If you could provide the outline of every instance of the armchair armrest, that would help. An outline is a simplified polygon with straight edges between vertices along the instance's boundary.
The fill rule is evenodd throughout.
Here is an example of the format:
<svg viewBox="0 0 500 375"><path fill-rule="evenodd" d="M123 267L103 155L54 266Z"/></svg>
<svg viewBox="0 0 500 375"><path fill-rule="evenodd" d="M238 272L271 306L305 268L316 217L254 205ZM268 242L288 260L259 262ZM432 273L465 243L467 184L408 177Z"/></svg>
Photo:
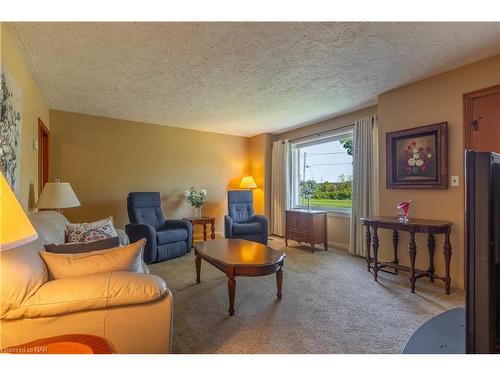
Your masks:
<svg viewBox="0 0 500 375"><path fill-rule="evenodd" d="M268 236L268 220L266 216L260 215L255 215L254 217L254 221L258 222L261 224L262 228L262 238L265 243L266 244L267 244Z"/></svg>
<svg viewBox="0 0 500 375"><path fill-rule="evenodd" d="M156 230L153 226L144 224L128 224L125 226L125 230L131 242L135 242L145 237L146 241L144 251L144 261L149 264L155 262L157 257L157 249Z"/></svg>
<svg viewBox="0 0 500 375"><path fill-rule="evenodd" d="M130 244L129 238L125 231L121 229L117 228L116 227L116 231L118 235L120 243L120 245L125 246Z"/></svg>
<svg viewBox="0 0 500 375"><path fill-rule="evenodd" d="M155 301L169 295L169 291L163 279L155 275L120 271L103 273L60 279L48 282L38 289L36 293L15 309L8 312L2 319L36 318L54 316L82 311L102 309L119 306L147 303Z"/></svg>
<svg viewBox="0 0 500 375"><path fill-rule="evenodd" d="M175 228L186 229L188 233L187 246L187 252L190 252L192 248L193 240L193 231L192 224L190 221L186 220L165 220L164 227L169 228Z"/></svg>
<svg viewBox="0 0 500 375"><path fill-rule="evenodd" d="M226 214L224 218L225 238L233 238L233 233L232 229L233 225L233 221L231 217L227 215Z"/></svg>

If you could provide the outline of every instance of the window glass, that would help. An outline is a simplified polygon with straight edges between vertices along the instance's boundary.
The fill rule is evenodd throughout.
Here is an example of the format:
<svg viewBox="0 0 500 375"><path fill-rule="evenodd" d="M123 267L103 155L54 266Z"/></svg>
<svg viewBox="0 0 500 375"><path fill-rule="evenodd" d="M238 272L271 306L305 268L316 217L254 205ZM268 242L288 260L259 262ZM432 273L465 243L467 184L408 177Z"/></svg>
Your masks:
<svg viewBox="0 0 500 375"><path fill-rule="evenodd" d="M292 144L291 160L292 178L292 200L295 207L307 207L308 196L311 208L317 208L341 211L350 211L352 204L352 180L353 176L352 163L353 146L352 141L352 132L346 133L322 139L306 142Z"/></svg>

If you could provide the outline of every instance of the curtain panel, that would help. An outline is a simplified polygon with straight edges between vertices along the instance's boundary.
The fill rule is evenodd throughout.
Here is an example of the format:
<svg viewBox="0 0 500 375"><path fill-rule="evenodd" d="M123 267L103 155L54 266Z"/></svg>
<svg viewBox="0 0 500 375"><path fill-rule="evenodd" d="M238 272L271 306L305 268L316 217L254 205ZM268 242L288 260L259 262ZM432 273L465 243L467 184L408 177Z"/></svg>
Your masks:
<svg viewBox="0 0 500 375"><path fill-rule="evenodd" d="M353 133L353 176L352 207L350 229L350 241L349 252L359 256L366 257L367 251L363 228L360 219L366 216L373 216L377 214L378 210L379 185L378 142L377 115L361 118L355 122Z"/></svg>
<svg viewBox="0 0 500 375"><path fill-rule="evenodd" d="M285 236L285 210L290 207L289 190L289 159L288 155L289 149L289 142L285 140L274 141L272 147L272 167L271 190L271 234L281 236Z"/></svg>

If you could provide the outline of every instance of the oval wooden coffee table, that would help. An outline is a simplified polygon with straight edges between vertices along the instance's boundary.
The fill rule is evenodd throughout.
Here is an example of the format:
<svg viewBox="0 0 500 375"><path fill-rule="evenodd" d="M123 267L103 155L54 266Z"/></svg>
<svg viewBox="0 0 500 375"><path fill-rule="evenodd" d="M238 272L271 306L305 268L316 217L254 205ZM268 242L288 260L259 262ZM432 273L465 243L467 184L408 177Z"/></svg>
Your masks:
<svg viewBox="0 0 500 375"><path fill-rule="evenodd" d="M226 274L228 278L229 308L229 313L232 317L235 311L234 307L236 283L235 276L247 276L251 277L268 275L276 272L277 288L277 298L281 299L284 260L285 254L262 244L240 239L215 239L194 244L196 269L196 282L200 284L201 260L203 259Z"/></svg>

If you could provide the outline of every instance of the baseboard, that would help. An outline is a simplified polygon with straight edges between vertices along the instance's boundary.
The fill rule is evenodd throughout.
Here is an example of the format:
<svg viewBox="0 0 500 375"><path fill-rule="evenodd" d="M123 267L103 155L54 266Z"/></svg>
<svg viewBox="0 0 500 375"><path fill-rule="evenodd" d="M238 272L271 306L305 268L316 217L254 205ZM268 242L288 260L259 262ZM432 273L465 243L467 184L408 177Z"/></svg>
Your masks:
<svg viewBox="0 0 500 375"><path fill-rule="evenodd" d="M331 241L328 241L328 247L336 248L337 249L344 250L348 251L349 249L349 245L347 244L343 244Z"/></svg>

